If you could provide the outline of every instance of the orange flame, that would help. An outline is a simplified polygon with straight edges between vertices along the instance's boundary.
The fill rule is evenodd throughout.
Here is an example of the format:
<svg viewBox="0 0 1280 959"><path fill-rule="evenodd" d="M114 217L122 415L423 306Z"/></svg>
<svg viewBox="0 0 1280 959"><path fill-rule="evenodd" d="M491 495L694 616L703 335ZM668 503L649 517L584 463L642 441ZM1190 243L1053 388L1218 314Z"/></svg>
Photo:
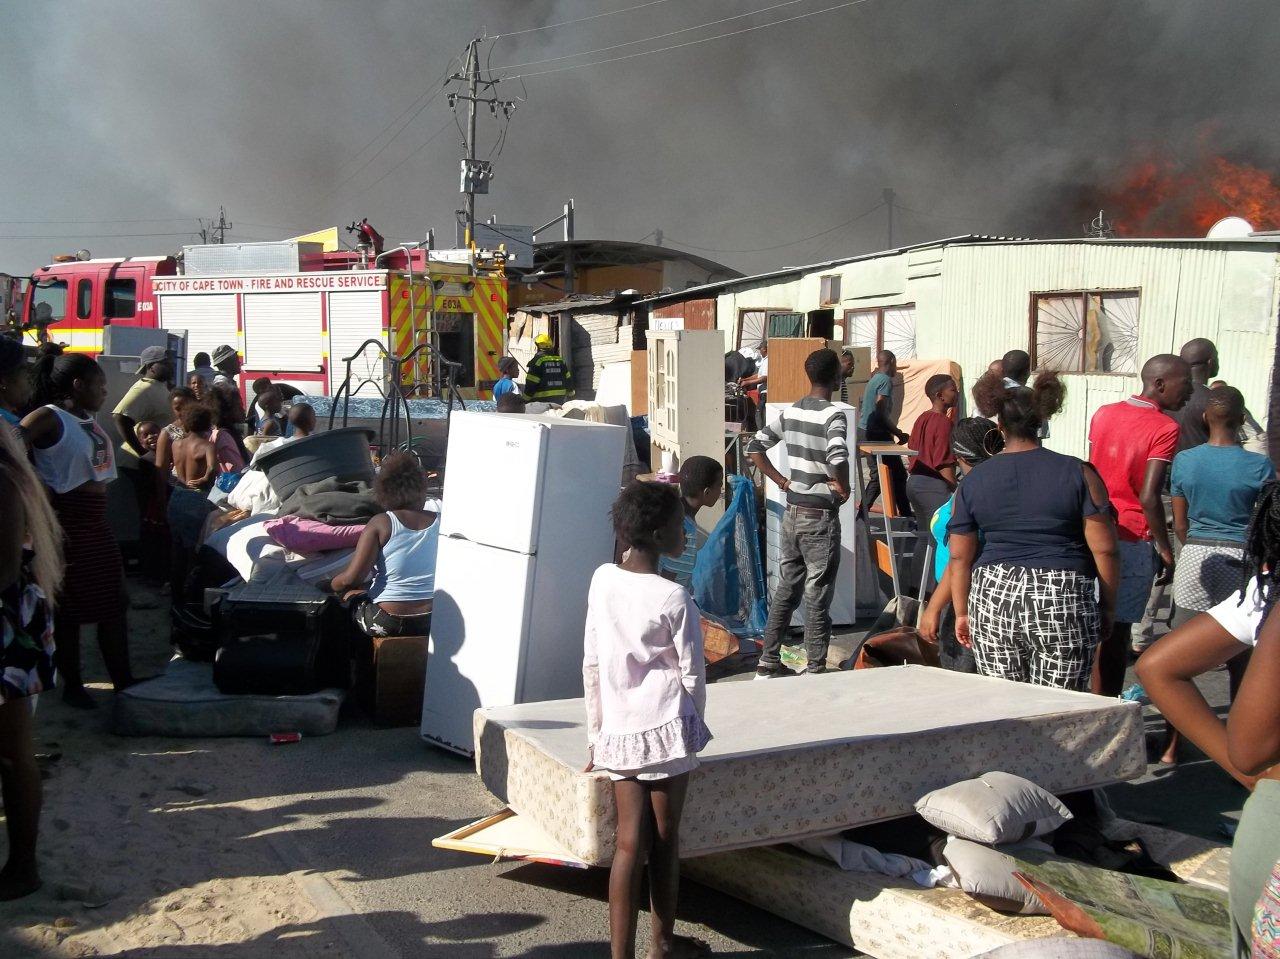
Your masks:
<svg viewBox="0 0 1280 959"><path fill-rule="evenodd" d="M1232 162L1222 157L1212 157L1193 169L1179 169L1168 163L1145 161L1131 170L1119 186L1101 193L1098 204L1113 223L1116 234L1122 236L1204 236L1216 221L1228 216L1244 217L1257 230L1280 229L1280 185L1274 175L1252 165Z"/></svg>

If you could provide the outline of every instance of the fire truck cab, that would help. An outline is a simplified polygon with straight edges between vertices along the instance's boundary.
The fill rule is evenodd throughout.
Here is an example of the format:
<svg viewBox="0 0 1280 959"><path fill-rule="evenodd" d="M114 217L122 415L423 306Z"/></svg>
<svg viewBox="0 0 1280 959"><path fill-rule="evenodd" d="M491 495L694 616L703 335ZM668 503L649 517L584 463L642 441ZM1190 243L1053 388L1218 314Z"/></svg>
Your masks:
<svg viewBox="0 0 1280 959"><path fill-rule="evenodd" d="M34 272L15 312L28 342L35 343L44 337L64 345L68 350L96 355L101 352L103 328L112 324L153 327L157 325L152 286L152 278L177 274L177 260L173 257L143 257L95 259L66 256Z"/></svg>

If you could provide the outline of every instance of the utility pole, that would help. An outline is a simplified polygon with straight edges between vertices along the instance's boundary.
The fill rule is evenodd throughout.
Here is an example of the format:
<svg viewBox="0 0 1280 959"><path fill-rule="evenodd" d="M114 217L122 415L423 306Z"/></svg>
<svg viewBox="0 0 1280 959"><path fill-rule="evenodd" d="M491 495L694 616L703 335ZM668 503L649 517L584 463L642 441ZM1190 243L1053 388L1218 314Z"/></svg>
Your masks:
<svg viewBox="0 0 1280 959"><path fill-rule="evenodd" d="M467 126L464 145L465 154L461 164L461 191L465 196L464 210L458 211L464 215L464 243L474 242L475 212L475 194L488 194L492 170L491 161L477 158L477 112L480 104L485 104L496 119L500 110L504 120L509 121L516 108L516 101L503 100L492 94L501 80L492 76L481 76L479 46L486 38L480 37L468 42L463 73L451 74L446 83L465 84L464 91L453 90L448 95L449 106L456 111L459 99L467 102Z"/></svg>
<svg viewBox="0 0 1280 959"><path fill-rule="evenodd" d="M662 228L657 228L654 232L654 245L661 247L663 243L664 234Z"/></svg>
<svg viewBox="0 0 1280 959"><path fill-rule="evenodd" d="M887 216L888 238L887 249L894 249L894 205L896 198L896 193L891 189L887 188L882 191L882 197L887 209Z"/></svg>
<svg viewBox="0 0 1280 959"><path fill-rule="evenodd" d="M478 38L468 43L467 75L469 108L468 112L467 167L474 174L476 151L477 88L479 76ZM465 209L466 211L467 233L465 239L468 244L474 240L475 212L475 184L473 180L468 186Z"/></svg>
<svg viewBox="0 0 1280 959"><path fill-rule="evenodd" d="M211 218L209 220L199 219L200 228L198 232L203 245L209 243L212 236L212 242L218 244L224 244L226 232L233 228L233 224L227 221L225 215L225 208L220 205L219 216L216 222Z"/></svg>

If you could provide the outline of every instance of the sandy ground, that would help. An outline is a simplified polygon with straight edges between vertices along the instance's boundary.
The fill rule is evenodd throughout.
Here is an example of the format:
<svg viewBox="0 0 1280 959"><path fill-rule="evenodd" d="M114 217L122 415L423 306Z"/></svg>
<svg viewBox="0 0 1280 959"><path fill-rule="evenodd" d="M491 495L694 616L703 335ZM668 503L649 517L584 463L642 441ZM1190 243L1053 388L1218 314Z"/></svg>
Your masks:
<svg viewBox="0 0 1280 959"><path fill-rule="evenodd" d="M425 747L413 729L378 729L349 708L336 734L279 747L257 739L216 740L122 739L108 732L111 694L99 684L100 709L92 714L69 710L51 695L36 712L39 750L50 755L40 847L45 888L34 896L0 906L0 956L124 956L160 959L321 956L445 956L469 959L606 955L605 873L506 863L432 849L430 839L499 809L465 760ZM719 956L844 957L848 949L690 882L682 888L680 931L707 938ZM1237 813L1244 795L1202 758L1192 755L1175 771L1161 771L1110 792L1121 813L1213 836L1221 816ZM167 614L159 608L132 613L134 657L139 673L158 672L168 655ZM103 675L94 644L85 641L89 676ZM135 596L162 606L160 598L135 588Z"/></svg>

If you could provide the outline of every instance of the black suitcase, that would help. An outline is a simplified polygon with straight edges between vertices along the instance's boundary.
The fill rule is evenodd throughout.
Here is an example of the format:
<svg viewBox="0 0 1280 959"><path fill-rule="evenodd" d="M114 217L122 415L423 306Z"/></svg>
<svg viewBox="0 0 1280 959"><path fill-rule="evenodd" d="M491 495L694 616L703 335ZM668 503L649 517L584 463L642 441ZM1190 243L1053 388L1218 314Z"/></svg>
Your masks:
<svg viewBox="0 0 1280 959"><path fill-rule="evenodd" d="M278 603L253 602L221 603L218 611L220 647L215 657L213 675L216 687L225 694L301 695L332 687L345 688L351 684L351 666L348 643L351 627L349 616L341 605L330 599L322 602Z"/></svg>

